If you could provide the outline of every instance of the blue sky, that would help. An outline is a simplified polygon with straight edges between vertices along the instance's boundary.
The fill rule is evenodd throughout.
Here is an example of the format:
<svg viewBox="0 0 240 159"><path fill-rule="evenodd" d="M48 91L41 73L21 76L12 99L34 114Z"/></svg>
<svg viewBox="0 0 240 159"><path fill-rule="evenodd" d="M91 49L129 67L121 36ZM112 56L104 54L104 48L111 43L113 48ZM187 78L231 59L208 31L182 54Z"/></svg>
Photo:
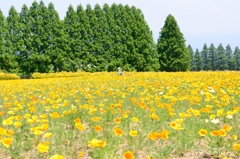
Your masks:
<svg viewBox="0 0 240 159"><path fill-rule="evenodd" d="M164 24L166 18L170 13L174 16L186 40L186 45L191 44L194 50L197 48L201 51L205 42L209 47L212 42L216 48L221 42L225 48L228 43L232 48L233 51L236 46L240 47L240 0L43 0L46 6L51 2L53 3L62 20L63 19L70 4L75 8L81 3L84 8L89 3L93 8L97 3L102 6L106 3L110 5L114 3L126 5L127 4L131 6L133 5L138 8L141 9L149 26L153 33L153 38L156 43L159 36L159 33ZM0 0L1 3L0 8L6 17L10 8L13 5L19 13L21 10L21 8L25 3L29 8L34 0Z"/></svg>

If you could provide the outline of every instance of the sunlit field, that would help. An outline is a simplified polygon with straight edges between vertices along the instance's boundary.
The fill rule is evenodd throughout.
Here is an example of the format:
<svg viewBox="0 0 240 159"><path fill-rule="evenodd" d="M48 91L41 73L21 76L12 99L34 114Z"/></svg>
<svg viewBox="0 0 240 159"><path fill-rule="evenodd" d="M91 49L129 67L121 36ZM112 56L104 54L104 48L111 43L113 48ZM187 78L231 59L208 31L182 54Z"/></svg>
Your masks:
<svg viewBox="0 0 240 159"><path fill-rule="evenodd" d="M139 159L147 159L198 158L202 156L213 158L237 158L240 154L240 116L239 112L240 104L240 72L210 72L162 73L125 73L130 76L119 76L115 73L83 73L77 77L32 79L26 80L6 80L0 81L0 158L12 158L16 159L27 158L75 159L79 158L88 159Z"/></svg>

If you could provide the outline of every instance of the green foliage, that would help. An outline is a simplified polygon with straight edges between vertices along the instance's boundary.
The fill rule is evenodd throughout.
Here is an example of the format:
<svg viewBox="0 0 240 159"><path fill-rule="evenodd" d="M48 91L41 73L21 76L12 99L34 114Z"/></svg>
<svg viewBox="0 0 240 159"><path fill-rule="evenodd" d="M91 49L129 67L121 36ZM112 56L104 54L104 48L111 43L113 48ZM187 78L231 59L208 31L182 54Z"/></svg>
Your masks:
<svg viewBox="0 0 240 159"><path fill-rule="evenodd" d="M192 45L188 45L188 50L190 54L190 58L191 60L190 67L192 71L194 67L195 67L194 58L194 52L191 46Z"/></svg>
<svg viewBox="0 0 240 159"><path fill-rule="evenodd" d="M214 45L215 44L211 44L209 48L209 56L208 54L209 60L209 69L214 71L218 69L217 62L216 61L218 60L218 56L217 51Z"/></svg>
<svg viewBox="0 0 240 159"><path fill-rule="evenodd" d="M218 59L217 62L219 71L220 70L228 70L228 61L225 51L224 46L223 48L222 44L220 44L217 49L218 55Z"/></svg>
<svg viewBox="0 0 240 159"><path fill-rule="evenodd" d="M172 15L168 15L168 16L162 29L161 30L158 41L157 46L159 56L160 70L163 71L174 71L172 72L179 71L186 71L190 69L190 54L185 44L185 40L175 19Z"/></svg>
<svg viewBox="0 0 240 159"><path fill-rule="evenodd" d="M201 71L202 69L202 58L198 49L197 48L194 56L194 65L193 70L196 71Z"/></svg>
<svg viewBox="0 0 240 159"><path fill-rule="evenodd" d="M206 42L203 47L203 50L201 51L202 63L203 67L202 65L203 69L204 70L209 70L210 68L210 63L208 49Z"/></svg>

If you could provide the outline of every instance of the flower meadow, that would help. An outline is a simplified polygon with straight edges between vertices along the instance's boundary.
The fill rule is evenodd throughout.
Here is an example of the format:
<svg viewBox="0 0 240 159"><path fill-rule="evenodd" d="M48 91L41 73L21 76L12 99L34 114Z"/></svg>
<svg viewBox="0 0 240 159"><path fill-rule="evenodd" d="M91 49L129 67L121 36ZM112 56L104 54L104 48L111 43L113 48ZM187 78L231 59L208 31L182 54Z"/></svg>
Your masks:
<svg viewBox="0 0 240 159"><path fill-rule="evenodd" d="M203 153L209 157L222 158L237 158L240 154L240 117L239 113L240 103L240 72L227 72L185 72L171 73L163 72L131 73L131 76L119 76L115 73L83 73L78 77L44 78L38 79L6 80L0 81L0 158L19 158L81 159L147 159L180 158L189 153L199 156Z"/></svg>

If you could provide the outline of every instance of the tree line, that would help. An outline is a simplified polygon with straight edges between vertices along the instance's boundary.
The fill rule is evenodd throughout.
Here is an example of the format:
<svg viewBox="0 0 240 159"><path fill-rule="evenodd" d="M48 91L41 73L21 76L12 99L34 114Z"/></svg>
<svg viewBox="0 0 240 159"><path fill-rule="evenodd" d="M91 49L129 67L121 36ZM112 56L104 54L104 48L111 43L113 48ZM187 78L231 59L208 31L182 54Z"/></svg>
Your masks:
<svg viewBox="0 0 240 159"><path fill-rule="evenodd" d="M0 10L0 70L7 72L23 74L30 74L34 72L46 73L51 72L70 71L74 72L80 70L88 72L111 71L116 71L116 67L121 67L125 71L173 71L202 70L204 65L204 58L202 56L202 65L201 69L195 69L196 65L192 65L193 61L197 63L195 56L198 56L187 48L184 37L175 19L171 14L167 16L164 26L160 30L157 45L153 39L152 32L147 23L141 10L133 6L124 5L115 3L111 5L105 4L102 7L97 4L93 7L88 4L85 9L80 3L75 9L70 5L63 20L60 19L58 13L55 9L53 3L50 3L46 6L43 1L38 2L34 1L30 7L23 5L19 14L12 5L6 18Z"/></svg>
<svg viewBox="0 0 240 159"><path fill-rule="evenodd" d="M201 50L200 52L197 48L195 52L194 52L191 46L192 45L188 45L188 49L190 53L191 59L191 70L194 71L202 71L200 70L209 71L214 71L221 70L219 71L228 70L240 70L240 50L237 46L233 52L231 48L232 47L228 44L225 49L222 44L218 44L220 45L216 48L213 43L212 43L209 48L207 45L208 44L204 44L202 52Z"/></svg>

